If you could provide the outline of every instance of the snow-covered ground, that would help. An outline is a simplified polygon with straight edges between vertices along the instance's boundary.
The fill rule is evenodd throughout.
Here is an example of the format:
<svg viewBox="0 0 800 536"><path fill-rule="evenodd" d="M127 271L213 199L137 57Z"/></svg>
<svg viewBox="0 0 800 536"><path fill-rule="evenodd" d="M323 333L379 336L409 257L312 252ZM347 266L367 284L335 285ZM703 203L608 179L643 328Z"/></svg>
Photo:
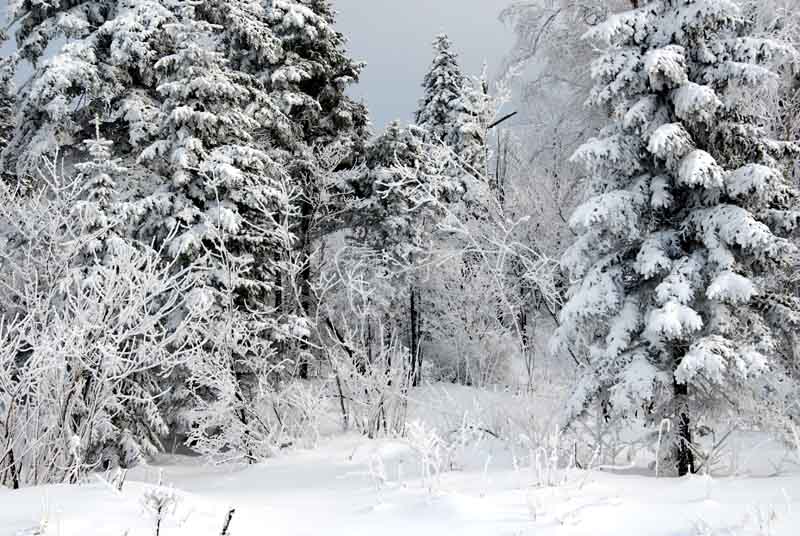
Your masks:
<svg viewBox="0 0 800 536"><path fill-rule="evenodd" d="M501 426L500 407L522 420L526 415L520 399L509 393L480 393L459 386L418 391L410 408L410 429L417 440L368 439L355 434L329 436L316 449L290 452L255 466L208 466L196 457L164 456L156 463L131 471L120 493L98 474L92 482L78 486L49 486L13 491L0 489L0 536L155 536L154 496L167 498L160 528L160 536L220 536L229 509L235 509L228 536L420 536L453 534L483 536L524 535L658 536L797 535L800 527L800 477L795 454L761 434L739 435L729 442L732 457L717 466L734 467L726 477L700 475L680 479L655 477L644 454L635 468L554 469L544 448L530 461L532 454L486 434L449 457L434 448L427 450L429 471L422 472L424 435L438 419L440 429L450 429L466 408L489 429ZM545 398L534 404L539 421L554 409ZM434 467L454 468L437 475ZM425 424L418 424L422 414L430 417Z"/></svg>
<svg viewBox="0 0 800 536"><path fill-rule="evenodd" d="M349 437L335 439L315 451L293 453L249 468L207 467L190 458L170 458L162 465L143 468L131 475L120 494L101 482L78 486L49 486L16 491L0 491L0 535L93 536L153 536L155 517L143 504L144 493L160 479L176 489L177 507L165 515L160 529L163 536L219 536L228 510L236 508L229 530L230 536L404 535L613 535L617 536L740 535L796 535L800 524L800 475L713 478L700 475L683 479L656 479L652 475L573 470L559 476L555 486L530 486L535 477L529 469L452 472L433 482L404 476L402 468L412 454L402 443ZM383 471L376 469L376 460L383 462Z"/></svg>

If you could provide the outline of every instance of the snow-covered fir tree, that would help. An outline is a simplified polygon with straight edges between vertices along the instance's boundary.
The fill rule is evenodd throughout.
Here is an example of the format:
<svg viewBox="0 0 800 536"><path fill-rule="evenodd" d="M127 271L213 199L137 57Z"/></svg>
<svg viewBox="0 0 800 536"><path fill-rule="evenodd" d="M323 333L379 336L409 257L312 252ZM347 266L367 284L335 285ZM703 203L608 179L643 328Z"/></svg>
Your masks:
<svg viewBox="0 0 800 536"><path fill-rule="evenodd" d="M272 132L279 154L276 158L284 167L298 190L297 215L291 227L298 241L288 254L302 266L296 286L299 296L293 296L292 285L283 284L287 293L280 298L286 311L301 315L311 315L313 308L311 286L315 264L314 251L320 240L335 223L328 218L329 214L342 208L337 195L328 188L326 174L330 171L321 166L318 159L319 152L337 146L340 153L341 167L352 166L360 157L367 139L369 123L367 111L363 105L352 100L346 93L347 88L358 81L363 64L355 61L347 54L345 37L334 28L335 13L329 0L274 0L268 3L267 12L268 25L278 40L278 52L265 78L266 85L276 98L280 109L289 121L284 124L276 124ZM308 355L298 360L300 376L308 376Z"/></svg>
<svg viewBox="0 0 800 536"><path fill-rule="evenodd" d="M488 128L497 111L498 100L490 91L486 67L478 76L471 78L463 74L451 41L446 34L440 34L433 41L434 59L423 81L423 95L415 115L415 123L425 134L425 141L431 144L442 144L450 149L453 162L451 173L455 178L470 175L480 180L485 180L487 173L488 143Z"/></svg>
<svg viewBox="0 0 800 536"><path fill-rule="evenodd" d="M439 211L447 214L462 231L475 227L486 220L492 198L486 186L488 158L488 128L496 112L497 99L490 92L485 68L478 77L468 78L462 72L451 41L446 34L439 34L433 42L434 59L423 81L423 95L415 116L416 126L422 132L425 145L423 153L436 154L446 165L444 176L439 178L449 182L427 192ZM436 344L446 338L441 335L452 327L452 322L445 320L452 311L447 310L458 299L453 296L466 287L475 267L467 265L475 259L463 258L449 270L442 270L436 278L415 289L419 297L415 306L415 316L419 316L425 346L432 345L434 354L441 351L446 345ZM436 249L454 252L465 247L464 233L434 233L443 220L428 218L426 231L428 239L435 235ZM450 355L438 359L451 363L458 360ZM460 370L460 377L465 378L465 370ZM464 307L472 307L465 302Z"/></svg>
<svg viewBox="0 0 800 536"><path fill-rule="evenodd" d="M160 124L158 95L155 90L155 62L169 51L164 48L169 41L162 39L165 24L174 19L174 10L163 0L98 0L74 2L43 2L25 0L17 3L11 19L21 21L15 34L20 58L34 64L34 73L19 96L16 133L4 154L4 168L24 181L26 176L34 176L42 157L51 157L57 152L73 161L80 161L81 141L94 136L94 118L100 117L117 156L126 158L125 163L134 173L135 157ZM47 52L62 42L60 48Z"/></svg>
<svg viewBox="0 0 800 536"><path fill-rule="evenodd" d="M457 129L457 115L460 102L463 97L466 79L462 72L451 39L445 34L440 34L433 40L434 59L423 81L423 96L420 101L415 116L416 125L423 129L427 133L429 141L450 143Z"/></svg>
<svg viewBox="0 0 800 536"><path fill-rule="evenodd" d="M256 132L269 126L278 114L269 94L256 76L230 69L214 24L202 19L201 2L185 2L179 21L165 26L176 47L175 53L163 57L155 66L159 74L158 90L163 100L162 113L165 119L156 140L143 151L139 159L164 180L164 186L140 202L149 208L139 231L141 238L156 238L157 244L166 241L169 255L190 262L223 248L249 266L250 276L239 281L237 288L251 299L265 300L271 290L273 247L279 239L269 225L277 225L269 211L283 209L287 200L282 173L256 138ZM212 256L203 261L213 265L204 277L204 285L215 288L224 278Z"/></svg>
<svg viewBox="0 0 800 536"><path fill-rule="evenodd" d="M485 180L488 172L488 128L496 114L496 99L490 93L487 70L485 66L479 77L465 80L461 95L455 106L455 125L449 136L449 142L458 156L459 161L464 173L470 174L480 180Z"/></svg>
<svg viewBox="0 0 800 536"><path fill-rule="evenodd" d="M161 440L168 432L168 414L161 402L165 387L162 378L170 372L180 351L171 347L180 331L181 320L172 324L173 329L165 331L164 326L176 302L168 273L171 267L162 265L157 252L133 241L127 236L125 203L118 185L127 178L128 170L113 155L113 143L101 134L101 120L96 118L95 136L83 142L88 159L75 164L77 197L71 204L72 228L63 232L75 235L66 251L68 268L57 285L64 297L50 305L51 311L45 312L47 336L63 342L66 359L67 386L78 391L80 400L68 406L76 445L74 455L83 467L75 467L76 475L95 466L134 466L162 449ZM74 322L74 332L64 331L62 322ZM79 346L82 354L75 356L70 354L71 345ZM129 334L134 330L149 334L141 339ZM188 288L187 282L180 282L182 292Z"/></svg>
<svg viewBox="0 0 800 536"><path fill-rule="evenodd" d="M781 271L796 264L796 246L785 237L795 228L800 214L793 208L797 191L784 174L783 157L796 154L796 145L771 139L742 104L756 85L781 83L797 54L787 43L748 36L748 26L735 3L729 0L654 0L638 2L638 7L613 15L586 36L607 48L591 67L595 83L590 102L610 112L610 124L577 151L574 158L584 164L588 173L588 200L575 211L570 223L579 236L561 262L571 281L569 298L560 315L561 325L553 342L584 360L584 378L570 405L574 416L599 399L608 418L645 413L652 422L670 418L676 438L673 458L679 475L693 470L692 429L697 411L729 406L746 396L763 397L770 391L762 383L780 379L789 364L785 336L798 322L798 302L781 283Z"/></svg>
<svg viewBox="0 0 800 536"><path fill-rule="evenodd" d="M430 228L424 221L441 217L439 209L430 201L436 198L429 195L438 191L438 185L428 183L422 157L426 147L423 140L424 132L414 127L405 127L398 121L394 121L368 146L365 174L359 178L354 186L356 195L355 206L350 212L353 217L351 225L354 240L360 244L382 252L399 264L409 263L412 257L425 249Z"/></svg>
<svg viewBox="0 0 800 536"><path fill-rule="evenodd" d="M113 252L115 248L122 247L124 240L120 235L120 215L117 211L117 190L120 179L124 178L127 170L118 160L112 157L113 142L102 137L100 129L100 120L96 119L96 137L84 141L85 147L90 159L74 166L83 187L83 198L75 204L75 212L84 234L81 244L85 257L83 263L85 268L91 269L104 264L108 254Z"/></svg>
<svg viewBox="0 0 800 536"><path fill-rule="evenodd" d="M208 331L198 334L204 346L226 363L212 374L202 359L188 367L188 380L205 412L192 411L193 427L200 435L216 433L235 420L238 437L226 436L227 448L244 449L253 461L264 452L244 443L245 438L261 435L250 426L259 426L243 408L253 404L263 372L271 367L269 350L285 322L274 314L275 283L281 252L293 243L285 221L290 212L290 193L284 173L267 153L269 141L260 139L260 133L273 125L280 113L259 76L233 68L227 56L237 53L226 49L232 42L224 38L220 26L206 19L215 11L206 11L204 2L183 1L177 21L164 26L176 50L156 63L164 120L156 139L139 157L161 181L162 185L133 204L142 218L138 226L138 237L161 247L170 261L186 269L194 287L183 314L200 314L208 320Z"/></svg>
<svg viewBox="0 0 800 536"><path fill-rule="evenodd" d="M86 143L90 151L86 161L76 164L78 175L61 177L56 162L41 171L50 175L26 195L19 195L14 186L3 186L2 237L4 247L0 309L7 334L12 333L18 344L6 350L13 355L11 370L5 369L0 392L6 438L16 451L16 482L79 481L88 471L107 466L131 466L163 449L159 439L169 431L161 404L164 386L160 379L185 356L183 329L186 317L164 329L190 288L186 279L177 277L154 249L131 243L117 234L122 218L114 183L125 171L116 161L106 159L111 151L110 143L99 135ZM45 470L40 467L44 459L52 466ZM32 411L38 415L34 424L29 417Z"/></svg>
<svg viewBox="0 0 800 536"><path fill-rule="evenodd" d="M322 145L341 144L356 153L362 149L368 133L368 116L365 106L352 100L345 92L348 87L358 82L364 64L353 60L347 53L345 37L335 29L335 13L329 0L275 0L268 3L266 16L269 25L277 41L276 57L265 81L270 89L278 94L283 111L293 121L287 126L291 131L280 132L285 138L281 139L287 152L297 152L304 145L310 150Z"/></svg>

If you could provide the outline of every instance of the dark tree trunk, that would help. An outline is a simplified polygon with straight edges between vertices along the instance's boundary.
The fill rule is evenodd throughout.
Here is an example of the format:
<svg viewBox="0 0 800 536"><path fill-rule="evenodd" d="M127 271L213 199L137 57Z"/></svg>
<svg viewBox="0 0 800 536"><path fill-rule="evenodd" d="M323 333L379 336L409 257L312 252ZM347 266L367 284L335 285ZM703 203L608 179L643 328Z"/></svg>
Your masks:
<svg viewBox="0 0 800 536"><path fill-rule="evenodd" d="M413 285L410 292L410 340L411 362L411 382L414 387L419 385L421 378L421 373L422 357L420 349L420 344L419 313L418 309L419 305L419 290Z"/></svg>
<svg viewBox="0 0 800 536"><path fill-rule="evenodd" d="M278 273L276 276L276 286L274 296L274 305L279 318L283 319L286 313L284 301L284 286L286 283L282 274ZM276 343L276 350L281 360L287 358L287 346L285 340L281 340Z"/></svg>
<svg viewBox="0 0 800 536"><path fill-rule="evenodd" d="M311 219L313 215L313 206L308 202L303 202L301 210L302 216L300 234L300 242L302 250L302 256L301 260L303 263L299 276L300 298L301 316L309 317L311 312L311 281L312 273L310 248L311 250ZM309 376L309 364L307 359L309 347L304 339L300 344L301 361L298 368L298 374L300 378L306 380Z"/></svg>
<svg viewBox="0 0 800 536"><path fill-rule="evenodd" d="M367 325L367 362L371 368L374 362L373 353L373 344L372 323L368 318ZM359 374L366 375L367 369L367 364L362 363L364 368L359 370Z"/></svg>
<svg viewBox="0 0 800 536"><path fill-rule="evenodd" d="M20 484L16 462L13 448L9 449L7 454L8 464L7 469L11 486L11 489L15 490L20 489ZM0 462L3 461L1 458Z"/></svg>
<svg viewBox="0 0 800 536"><path fill-rule="evenodd" d="M302 315L307 318L310 318L312 313L312 303L311 280L312 276L310 248L307 243L304 253L304 265L300 274L301 278L301 296L300 298L302 310ZM308 358L310 347L304 337L300 344L302 359L299 368L299 374L300 378L306 380L309 376L309 365Z"/></svg>
<svg viewBox="0 0 800 536"><path fill-rule="evenodd" d="M677 428L676 448L676 464L679 477L695 472L694 455L691 447L692 443L688 397L688 385L674 382L674 391L676 408Z"/></svg>
<svg viewBox="0 0 800 536"><path fill-rule="evenodd" d="M244 434L247 439L247 442L245 455L247 459L247 464L254 464L258 461L255 456L250 446L251 431L247 427L249 423L246 412L242 407L239 411L240 422L245 426ZM240 402L244 403L244 399L241 394L237 392L236 396Z"/></svg>
<svg viewBox="0 0 800 536"><path fill-rule="evenodd" d="M495 178L495 182L494 186L496 195L499 203L501 207L505 207L505 184L508 167L509 149L508 135L504 133L503 135L498 136L498 148L496 160Z"/></svg>

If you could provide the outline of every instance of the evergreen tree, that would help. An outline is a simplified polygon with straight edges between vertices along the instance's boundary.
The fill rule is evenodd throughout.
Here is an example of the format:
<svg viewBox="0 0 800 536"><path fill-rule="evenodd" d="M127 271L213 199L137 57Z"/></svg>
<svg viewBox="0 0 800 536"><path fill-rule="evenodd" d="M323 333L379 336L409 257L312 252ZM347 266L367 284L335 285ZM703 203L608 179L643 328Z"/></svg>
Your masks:
<svg viewBox="0 0 800 536"><path fill-rule="evenodd" d="M269 71L266 82L271 90L278 93L284 114L291 119L288 131L279 132L283 149L297 154L294 160L300 160L302 147L312 150L321 146L338 144L350 150L354 157L362 151L368 134L368 116L365 106L355 102L345 94L347 88L357 82L364 65L351 59L347 53L345 37L334 29L335 15L329 0L274 0L268 3L267 13L268 23L277 40L277 56ZM298 172L303 170L302 160L298 164Z"/></svg>
<svg viewBox="0 0 800 536"><path fill-rule="evenodd" d="M763 397L762 382L780 377L787 364L786 331L797 325L798 302L781 283L781 270L791 263L797 248L784 237L795 228L800 214L793 207L797 192L784 173L782 158L796 153L796 145L769 139L756 117L741 105L755 86L778 83L797 53L784 43L748 36L748 26L734 3L728 0L651 0L612 17L589 32L589 37L604 44L607 51L591 66L595 82L590 101L610 112L610 124L578 150L574 158L584 164L589 174L588 200L575 211L570 223L580 236L561 261L572 283L554 343L586 359L585 375L572 403L573 415L581 412L591 400L601 400L607 416L632 416L643 409L654 423L668 417L677 436L673 455L679 475L693 470L691 415L701 408L726 407L745 396Z"/></svg>
<svg viewBox="0 0 800 536"><path fill-rule="evenodd" d="M312 283L315 245L331 228L330 214L341 207L336 200L339 196L328 187L326 174L331 172L319 164L318 153L336 147L340 154L340 167L352 166L362 152L367 139L369 122L366 108L346 95L347 88L358 81L363 65L350 59L345 49L346 41L343 35L334 29L334 13L329 0L274 0L268 3L267 14L268 22L279 43L278 53L265 78L266 84L276 97L283 113L288 119L287 123L277 123L271 132L280 154L277 158L292 178L294 187L298 190L297 215L291 226L297 242L288 254L302 267L298 277L299 296L283 295L280 300L294 314L310 316L313 308L311 287ZM307 355L300 360L299 373L304 377L308 375Z"/></svg>
<svg viewBox="0 0 800 536"><path fill-rule="evenodd" d="M253 403L263 371L270 367L271 346L283 326L273 310L276 274L281 270L279 254L293 241L283 224L290 211L290 197L283 171L267 153L269 141L260 139L261 133L274 125L281 113L258 75L233 68L230 34L208 20L221 15L202 1L183 1L177 21L164 26L176 51L155 63L164 121L154 141L139 156L162 184L136 203L136 211L143 216L138 225L138 237L161 246L171 263L187 270L193 289L183 314L201 310L209 325L198 341L212 354L224 356L226 365L213 376L202 361L191 365L185 373L205 412L195 411L192 416L197 433L213 445L214 441L204 436L235 420L238 439L227 436L228 448L244 449L251 461L264 453L243 439L260 435L252 428L259 426L244 409ZM181 384L186 378L175 378L175 383ZM177 404L184 395L176 394Z"/></svg>
<svg viewBox="0 0 800 536"><path fill-rule="evenodd" d="M425 133L424 140L428 146L427 151L437 151L436 146L444 146L447 154L441 154L447 163L446 176L451 184L437 189L437 200L464 229L474 229L487 219L491 197L483 182L487 177L488 127L495 113L495 99L490 95L485 69L478 78L470 79L462 74L450 39L442 33L433 42L434 60L423 82L424 93L415 116L417 126ZM436 347L434 339L442 340L443 328L436 323L451 313L445 309L453 303L453 288L463 288L472 274L476 274L475 258L465 254L454 271L450 272L451 277L440 277L435 285L427 284L414 290L420 297L414 302L415 316L424 317L420 331L430 334L433 329L437 335L425 339ZM465 249L464 236L456 233L436 237L438 248L452 251ZM455 361L448 356L443 360Z"/></svg>
<svg viewBox="0 0 800 536"><path fill-rule="evenodd" d="M86 150L91 160L76 164L75 168L79 175L79 179L83 187L83 199L76 203L75 211L85 235L81 243L85 257L80 264L91 270L103 265L107 259L107 255L123 245L124 240L120 235L120 218L118 200L116 191L119 180L127 173L127 169L117 160L112 157L113 143L101 136L99 119L96 119L96 136L84 142Z"/></svg>
<svg viewBox="0 0 800 536"><path fill-rule="evenodd" d="M490 95L486 69L485 67L480 76L470 80L465 81L462 94L455 106L456 114L456 119L454 128L450 135L449 143L457 154L461 165L466 173L474 176L479 180L485 180L488 175L488 128L496 114L495 99Z"/></svg>
<svg viewBox="0 0 800 536"><path fill-rule="evenodd" d="M84 315L68 307L61 313L83 327L80 335L83 354L66 364L73 383L80 389L81 401L70 408L74 430L80 431L80 457L87 466L99 465L131 467L162 450L161 440L168 432L169 413L162 400L165 388L163 376L172 372L178 354L169 342L183 341L180 327L183 320L168 318L177 300L175 295L191 287L184 282L170 281L169 266L162 266L157 252L130 239L125 225L129 215L126 192L120 192L118 185L128 176L128 169L113 157L113 143L101 135L101 120L96 118L94 137L83 142L89 159L75 164L78 182L82 189L72 208L76 237L71 266L59 287L65 292L65 302L81 303ZM141 338L128 335L129 330L141 330ZM95 421L101 422L101 429L91 430ZM131 369L115 378L114 374L127 368ZM178 290L170 285L184 285Z"/></svg>
<svg viewBox="0 0 800 536"><path fill-rule="evenodd" d="M427 139L432 142L442 142L451 143L458 134L457 117L459 105L463 105L464 91L466 80L459 66L456 53L452 49L452 42L446 34L439 34L433 42L434 59L423 81L423 96L419 103L419 107L415 115L415 123L427 133Z"/></svg>
<svg viewBox="0 0 800 536"><path fill-rule="evenodd" d="M488 128L496 112L496 100L490 93L485 67L478 77L470 78L463 75L450 41L446 35L440 34L433 42L435 54L434 60L423 82L424 93L415 116L416 125L426 133L425 141L431 144L443 144L452 151L451 175L462 180L461 188L466 192L471 181L464 176L471 176L479 180L485 180L487 173L488 141Z"/></svg>
<svg viewBox="0 0 800 536"><path fill-rule="evenodd" d="M272 288L276 234L270 227L277 224L268 211L282 209L286 202L283 174L267 153L257 133L271 124L279 113L265 87L256 76L231 69L222 49L225 45L216 32L217 26L203 19L202 2L186 1L178 21L165 26L177 50L156 63L159 79L158 91L164 103L161 112L165 119L155 140L142 152L140 159L165 183L140 203L148 208L139 231L140 237L166 244L169 255L188 263L204 258L210 269L197 283L211 288L220 286L223 278L215 259L205 254L223 249L246 263L248 276L239 280L238 289L244 300L266 300Z"/></svg>
<svg viewBox="0 0 800 536"><path fill-rule="evenodd" d="M133 166L136 156L160 123L158 95L155 90L154 63L165 54L164 25L174 19L174 13L165 0L73 0L66 2L41 2L34 0L17 2L12 18L21 22L15 34L20 58L31 62L35 69L18 102L18 128L3 156L3 169L16 174L23 183L33 176L42 156L53 156L56 151L74 161L80 159L80 141L94 136L94 119L99 116L114 145L115 155L126 159L126 165ZM51 57L45 58L45 50L62 39L66 42Z"/></svg>
<svg viewBox="0 0 800 536"><path fill-rule="evenodd" d="M365 173L354 186L356 194L355 207L350 211L355 220L351 223L352 238L359 244L384 253L396 264L406 264L425 249L430 228L425 225L425 221L440 218L439 211L431 202L430 191L436 191L439 186L428 182L431 177L424 168L424 134L420 129L403 127L398 121L394 121L368 146Z"/></svg>
<svg viewBox="0 0 800 536"><path fill-rule="evenodd" d="M164 387L159 378L177 360L167 341L178 337L181 321L169 331L162 329L166 314L184 292L161 266L156 251L132 243L119 234L124 220L116 184L127 170L111 157L111 142L103 138L98 125L96 137L85 142L89 159L75 164L76 175L64 182L56 173L56 163L47 169L53 174L31 195L15 195L13 188L4 189L7 204L3 212L3 237L9 244L4 260L6 293L2 301L3 318L23 318L25 345L17 349L17 365L43 382L43 391L25 393L25 402L42 413L36 442L56 460L67 450L70 459L61 459L54 471L65 472L64 480L74 481L87 471L107 466L130 466L161 449L160 439L167 431L165 415L159 404Z"/></svg>

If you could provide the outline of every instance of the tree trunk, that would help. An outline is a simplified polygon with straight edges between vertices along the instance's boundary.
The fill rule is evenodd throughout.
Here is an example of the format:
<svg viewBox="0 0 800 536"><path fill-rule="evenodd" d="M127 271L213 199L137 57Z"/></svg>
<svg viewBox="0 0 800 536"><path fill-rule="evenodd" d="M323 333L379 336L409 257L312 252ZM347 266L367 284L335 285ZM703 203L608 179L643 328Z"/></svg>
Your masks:
<svg viewBox="0 0 800 536"><path fill-rule="evenodd" d="M311 308L311 279L312 275L311 260L311 219L313 215L313 208L310 202L303 202L301 210L302 218L300 232L301 261L303 264L299 276L300 298L299 296L301 315L306 318L310 318ZM298 373L300 378L306 380L309 376L309 364L307 359L309 348L308 343L304 340L300 342L300 348L301 360L299 364Z"/></svg>
<svg viewBox="0 0 800 536"><path fill-rule="evenodd" d="M11 489L15 490L20 489L20 482L13 448L9 448L7 455L8 463L7 469L11 486Z"/></svg>
<svg viewBox="0 0 800 536"><path fill-rule="evenodd" d="M410 340L411 362L411 374L412 386L416 387L420 384L421 374L422 357L420 349L420 337L418 304L419 298L419 291L416 287L412 285L410 293Z"/></svg>
<svg viewBox="0 0 800 536"><path fill-rule="evenodd" d="M284 319L287 311L286 310L284 302L285 286L287 283L282 273L278 273L276 276L276 286L274 294L274 306L280 319ZM285 340L279 340L276 344L276 351L281 360L285 359L287 356L287 345ZM284 259L288 258L288 254Z"/></svg>
<svg viewBox="0 0 800 536"><path fill-rule="evenodd" d="M508 133L498 134L498 148L495 165L495 182L494 187L496 196L501 207L505 208L505 184L508 167L509 151Z"/></svg>
<svg viewBox="0 0 800 536"><path fill-rule="evenodd" d="M678 475L683 476L695 472L694 455L691 448L692 440L690 425L690 417L688 399L688 385L675 382L674 387L675 402L677 423L675 453L675 458Z"/></svg>
<svg viewBox="0 0 800 536"><path fill-rule="evenodd" d="M300 291L301 315L306 318L310 318L311 300L311 276L310 255L304 252L304 266L300 273ZM300 341L299 348L301 356L301 360L299 364L298 372L300 379L307 380L309 376L309 365L308 358L309 346L306 340L304 339Z"/></svg>

